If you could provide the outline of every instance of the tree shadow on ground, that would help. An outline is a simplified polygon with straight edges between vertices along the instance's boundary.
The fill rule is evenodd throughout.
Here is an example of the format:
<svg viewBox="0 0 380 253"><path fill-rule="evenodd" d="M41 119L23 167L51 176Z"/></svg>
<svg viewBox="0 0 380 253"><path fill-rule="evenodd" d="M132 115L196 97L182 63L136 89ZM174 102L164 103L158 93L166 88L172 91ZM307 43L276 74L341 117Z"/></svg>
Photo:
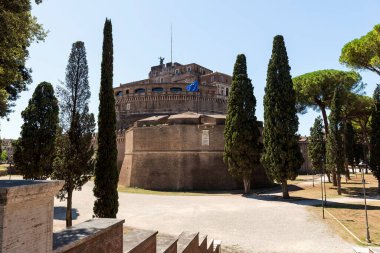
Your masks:
<svg viewBox="0 0 380 253"><path fill-rule="evenodd" d="M342 185L342 193L354 198L363 198L364 195L362 187L354 187L344 188L344 185ZM366 197L372 199L380 199L380 196L377 191L378 191L377 187L370 187L366 186Z"/></svg>
<svg viewBox="0 0 380 253"><path fill-rule="evenodd" d="M257 194L278 194L282 193L282 189L280 184L277 184L270 188L262 188L254 189L253 192ZM288 188L289 192L300 191L298 190L303 190L305 189L296 185L291 184L287 186L289 187Z"/></svg>
<svg viewBox="0 0 380 253"><path fill-rule="evenodd" d="M253 199L265 201L276 201L288 203L305 206L320 206L323 204L322 203L321 199L315 199L299 197L291 197L288 199L283 199L281 196L268 194L248 194L250 195L245 195L243 196L249 199ZM332 201L327 201L325 205L328 207L340 208L349 209L363 209L364 211L364 202L363 204L351 203L343 203ZM368 204L367 205L367 209L370 210L380 210L380 206L375 206ZM358 201L362 200L363 199L358 199Z"/></svg>
<svg viewBox="0 0 380 253"><path fill-rule="evenodd" d="M59 207L54 207L54 219L57 220L66 220L66 207L62 206L57 206ZM79 214L77 209L76 208L72 208L72 219L75 220L78 218Z"/></svg>

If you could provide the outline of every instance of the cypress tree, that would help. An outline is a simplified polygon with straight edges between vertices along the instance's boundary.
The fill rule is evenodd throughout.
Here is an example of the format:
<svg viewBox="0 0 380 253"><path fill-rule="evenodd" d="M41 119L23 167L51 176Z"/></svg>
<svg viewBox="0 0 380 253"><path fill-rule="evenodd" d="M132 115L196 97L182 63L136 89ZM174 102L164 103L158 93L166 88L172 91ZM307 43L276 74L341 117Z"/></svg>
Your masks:
<svg viewBox="0 0 380 253"><path fill-rule="evenodd" d="M113 91L113 52L112 25L111 20L106 19L103 32L104 34L102 59L101 68L101 80L99 98L100 100L98 122L98 148L96 165L95 170L95 180L94 195L97 198L94 205L94 213L96 217L111 218L115 218L118 211L118 197L117 186L119 173L117 169L116 122L115 101Z"/></svg>
<svg viewBox="0 0 380 253"><path fill-rule="evenodd" d="M315 120L313 127L310 128L310 136L308 148L309 154L313 168L316 171L322 172L323 170L324 163L326 150L324 136L325 134L323 130L322 118L319 115Z"/></svg>
<svg viewBox="0 0 380 253"><path fill-rule="evenodd" d="M335 171L337 176L337 191L340 196L341 194L341 174L344 173L344 150L342 138L343 131L342 120L342 96L343 90L339 85L335 90L333 98L331 104L329 119L330 122L329 127L329 134L327 138L327 143L326 147L327 151L326 156L327 164L331 171Z"/></svg>
<svg viewBox="0 0 380 253"><path fill-rule="evenodd" d="M56 144L57 148L56 157L54 161L54 172L52 176L53 179L65 180L65 184L57 196L62 200L67 198L66 219L66 227L72 226L72 199L74 190L80 190L85 183L89 181L94 171L94 164L93 157L94 151L92 147L92 139L95 128L95 122L94 115L89 112L88 104L91 94L88 79L88 69L85 46L83 42L78 41L73 43L66 70L66 80L63 86L59 87L59 93L61 113L61 121L62 129L59 129Z"/></svg>
<svg viewBox="0 0 380 253"><path fill-rule="evenodd" d="M257 120L255 115L256 99L253 93L253 87L251 81L248 77L247 73L246 58L244 54L239 54L237 58L234 68L230 93L228 97L228 111L226 119L226 123L224 133L225 138L224 155L224 161L228 166L229 173L236 178L243 181L245 194L249 193L250 189L250 181L255 168L259 165L260 161L261 144L259 143L260 133Z"/></svg>
<svg viewBox="0 0 380 253"><path fill-rule="evenodd" d="M283 198L289 198L287 179L295 179L303 162L303 158L298 143L299 136L296 134L298 130L298 118L296 114L296 95L293 86L284 39L280 34L274 37L272 54L268 67L264 101L264 130L263 134L264 144L264 152L262 158L263 164L268 174L274 179L282 185L282 192Z"/></svg>
<svg viewBox="0 0 380 253"><path fill-rule="evenodd" d="M355 156L354 158L355 135L354 129L352 124L351 121L346 121L344 127L344 143L345 163L345 168L346 176L349 180L350 178L350 173L348 167L349 164L353 169L354 164Z"/></svg>
<svg viewBox="0 0 380 253"><path fill-rule="evenodd" d="M370 166L374 176L378 179L378 193L380 193L380 84L377 84L377 86L374 92L373 96L374 104L372 112L372 118L371 125L372 131L370 141L370 146L371 150L370 155Z"/></svg>
<svg viewBox="0 0 380 253"><path fill-rule="evenodd" d="M14 157L15 166L18 168L25 179L47 179L51 174L53 170L53 166L56 132L59 121L59 112L58 101L55 96L53 87L50 83L42 82L36 88L31 99L29 101L27 108L21 113L25 123L22 126L21 136L16 145Z"/></svg>

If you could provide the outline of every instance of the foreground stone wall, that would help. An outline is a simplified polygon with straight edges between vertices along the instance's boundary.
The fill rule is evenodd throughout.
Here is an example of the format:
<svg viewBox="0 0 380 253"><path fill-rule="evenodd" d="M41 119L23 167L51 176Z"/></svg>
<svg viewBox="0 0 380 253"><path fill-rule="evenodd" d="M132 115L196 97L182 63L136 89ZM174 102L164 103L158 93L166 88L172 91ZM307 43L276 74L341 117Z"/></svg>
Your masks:
<svg viewBox="0 0 380 253"><path fill-rule="evenodd" d="M110 219L102 218L104 219L95 219L89 220L67 229L61 231L54 234L54 244L53 253L93 253L97 252L108 253L123 253L123 226L124 220Z"/></svg>
<svg viewBox="0 0 380 253"><path fill-rule="evenodd" d="M21 180L0 180L0 252L14 253L25 252L51 252L53 243L52 241L54 196L62 187L65 182L59 181L43 181Z"/></svg>

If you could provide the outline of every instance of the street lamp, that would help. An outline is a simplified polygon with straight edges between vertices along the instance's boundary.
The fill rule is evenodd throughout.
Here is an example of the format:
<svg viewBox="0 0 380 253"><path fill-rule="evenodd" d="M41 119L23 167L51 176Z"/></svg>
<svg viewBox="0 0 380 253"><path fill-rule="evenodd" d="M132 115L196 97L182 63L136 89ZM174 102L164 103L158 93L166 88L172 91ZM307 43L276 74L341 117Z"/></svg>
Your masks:
<svg viewBox="0 0 380 253"><path fill-rule="evenodd" d="M324 211L325 206L326 202L326 196L325 175L325 165L324 158L322 158L322 167L321 184L321 191L322 209L323 219L325 218Z"/></svg>

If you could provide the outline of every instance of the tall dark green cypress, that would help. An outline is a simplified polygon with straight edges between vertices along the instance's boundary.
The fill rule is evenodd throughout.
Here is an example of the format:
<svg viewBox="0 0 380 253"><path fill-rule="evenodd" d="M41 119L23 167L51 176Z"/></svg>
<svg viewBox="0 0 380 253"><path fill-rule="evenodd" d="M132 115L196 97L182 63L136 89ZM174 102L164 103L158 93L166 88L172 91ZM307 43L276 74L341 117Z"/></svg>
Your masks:
<svg viewBox="0 0 380 253"><path fill-rule="evenodd" d="M342 98L344 90L339 86L337 86L334 92L334 95L331 104L329 119L329 134L327 137L326 151L326 155L327 165L331 171L335 171L337 176L337 191L340 196L341 194L341 176L344 171L344 149L342 137L343 133L342 114Z"/></svg>
<svg viewBox="0 0 380 253"><path fill-rule="evenodd" d="M289 198L287 179L295 179L303 162L303 158L298 143L298 118L296 114L296 95L293 86L287 54L283 36L278 35L274 37L272 54L268 65L267 76L264 100L264 130L263 134L264 146L264 152L262 157L262 161L268 175L281 184L283 198Z"/></svg>
<svg viewBox="0 0 380 253"><path fill-rule="evenodd" d="M24 120L24 124L22 126L21 136L17 142L14 155L14 161L17 168L18 168L25 179L46 179L52 175L53 167L56 133L59 121L59 110L58 101L54 93L53 86L49 83L43 82L38 84L26 108L21 114Z"/></svg>
<svg viewBox="0 0 380 253"><path fill-rule="evenodd" d="M250 185L252 174L257 166L260 164L260 159L261 145L259 141L261 135L258 126L257 120L255 115L256 99L253 93L253 87L251 81L248 77L247 73L246 58L244 54L239 54L234 67L231 89L228 98L228 111L226 119L226 124L224 134L225 138L224 155L224 160L227 165L231 175L243 181L244 185L244 192L247 193L250 191Z"/></svg>
<svg viewBox="0 0 380 253"><path fill-rule="evenodd" d="M372 112L372 116L371 127L372 131L370 141L370 150L371 148L370 157L370 166L374 176L378 179L378 193L380 193L380 84L377 84L377 86L374 92L373 96L374 104Z"/></svg>
<svg viewBox="0 0 380 253"><path fill-rule="evenodd" d="M98 122L98 148L95 172L95 181L94 194L97 199L94 204L94 213L96 217L109 218L115 218L118 211L118 194L117 189L119 173L117 167L117 157L116 130L116 122L115 101L113 91L113 50L112 27L111 20L106 19L103 34L104 34L102 60L101 67L101 80L99 98L100 100Z"/></svg>
<svg viewBox="0 0 380 253"><path fill-rule="evenodd" d="M349 180L350 178L350 174L348 166L349 164L353 169L354 164L355 156L354 158L355 138L355 132L351 121L347 121L344 125L344 143L345 163L345 170L346 176Z"/></svg>
<svg viewBox="0 0 380 253"><path fill-rule="evenodd" d="M323 130L323 126L322 119L319 115L315 120L314 124L312 128L310 128L310 136L308 148L309 154L313 168L314 171L318 172L322 172L324 168L323 168L325 160L326 149L325 144L325 140L324 138L325 134Z"/></svg>

